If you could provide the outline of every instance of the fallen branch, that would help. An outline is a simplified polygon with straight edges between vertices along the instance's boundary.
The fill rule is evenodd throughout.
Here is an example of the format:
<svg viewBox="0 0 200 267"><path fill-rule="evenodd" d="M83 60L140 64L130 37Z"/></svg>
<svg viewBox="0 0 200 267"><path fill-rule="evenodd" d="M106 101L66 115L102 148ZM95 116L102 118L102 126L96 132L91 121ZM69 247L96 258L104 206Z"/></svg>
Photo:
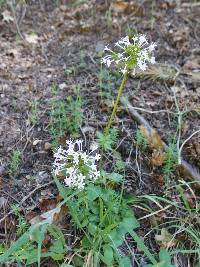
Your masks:
<svg viewBox="0 0 200 267"><path fill-rule="evenodd" d="M146 121L144 117L143 117L139 114L125 97L121 97L120 101L132 118L140 124L142 124L146 129L150 137L155 131L156 130L152 128L148 122L149 121ZM181 163L180 165L184 170L184 172L192 178L200 183L200 172L194 167L186 161L183 159L181 159ZM162 141L163 146L166 151L168 148L167 144L166 143Z"/></svg>

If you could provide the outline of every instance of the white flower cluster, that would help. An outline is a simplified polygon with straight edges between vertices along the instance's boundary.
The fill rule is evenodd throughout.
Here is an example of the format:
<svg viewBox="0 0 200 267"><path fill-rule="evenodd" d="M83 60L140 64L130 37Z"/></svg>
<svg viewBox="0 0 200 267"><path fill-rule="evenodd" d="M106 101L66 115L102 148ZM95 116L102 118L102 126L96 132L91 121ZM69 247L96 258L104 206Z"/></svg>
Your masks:
<svg viewBox="0 0 200 267"><path fill-rule="evenodd" d="M83 189L87 182L93 182L101 175L97 168L96 162L100 160L100 155L97 153L94 155L95 150L98 150L98 146L94 144L91 148L89 153L84 152L82 147L83 141L79 140L73 142L72 140L68 140L66 143L68 147L66 150L61 147L59 147L57 151L54 155L55 159L53 165L53 172L56 176L58 175L65 176L64 182L67 186L72 188Z"/></svg>
<svg viewBox="0 0 200 267"><path fill-rule="evenodd" d="M119 48L123 52L116 52L112 50L107 46L103 49L108 52L110 53L102 58L102 63L106 64L109 68L113 62L117 64L119 67L120 71L124 74L128 72L128 71L132 69L134 70L134 72L137 67L143 71L147 69L147 63L155 64L155 58L152 53L157 45L158 44L154 43L149 44L147 40L145 35L139 34L140 35L136 35L130 40L128 36L125 37L120 39L116 44L115 42L115 46Z"/></svg>

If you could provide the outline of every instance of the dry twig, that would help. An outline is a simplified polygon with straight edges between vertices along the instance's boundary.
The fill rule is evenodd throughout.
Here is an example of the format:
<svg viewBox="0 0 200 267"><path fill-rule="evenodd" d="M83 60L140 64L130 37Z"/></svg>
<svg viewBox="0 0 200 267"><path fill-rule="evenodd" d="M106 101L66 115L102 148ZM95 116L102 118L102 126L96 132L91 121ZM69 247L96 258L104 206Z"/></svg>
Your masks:
<svg viewBox="0 0 200 267"><path fill-rule="evenodd" d="M147 130L150 137L154 130L146 120L139 114L125 97L121 97L120 103L126 108L127 112L129 112L132 118L138 122L140 124L144 125L144 126ZM180 165L189 176L200 183L200 174L198 170L186 161L183 159L181 159L181 163ZM168 147L166 143L162 142L163 144L164 149L167 150Z"/></svg>

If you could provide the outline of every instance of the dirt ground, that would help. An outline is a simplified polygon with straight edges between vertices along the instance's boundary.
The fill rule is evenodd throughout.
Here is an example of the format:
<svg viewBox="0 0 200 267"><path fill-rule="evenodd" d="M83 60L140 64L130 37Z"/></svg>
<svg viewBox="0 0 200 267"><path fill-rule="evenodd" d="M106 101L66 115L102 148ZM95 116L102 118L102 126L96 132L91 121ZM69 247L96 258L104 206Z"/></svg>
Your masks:
<svg viewBox="0 0 200 267"><path fill-rule="evenodd" d="M51 88L54 83L61 88L60 99L72 95L74 86L80 85L83 104L84 123L80 127L80 135L83 139L82 130L90 127L92 131L88 136L93 139L97 130L102 130L107 120L112 104L112 100L102 103L99 97L99 87L98 82L100 55L103 48L107 43L113 43L123 36L136 32L145 33L150 40L157 42L156 60L158 68L152 72L135 76L130 75L123 94L129 97L130 103L135 107L143 109L138 111L158 132L163 141L169 143L176 129L175 125L176 119L170 116L170 112L176 112L173 92L175 92L181 111L188 111L184 118L182 129L181 142L200 128L200 7L199 2L191 1L156 0L126 1L90 0L80 4L76 1L44 1L29 1L17 30L15 22L4 15L0 16L0 199L0 219L10 212L11 206L23 200L22 209L25 215L38 206L43 198L53 198L56 194L56 189L52 182L51 172L53 159L53 154L50 147L51 137L48 130L49 118L49 104L52 97ZM120 136L117 147L122 154L124 161L130 160L126 170L126 190L137 195L152 193L160 194L163 190L163 179L159 164L152 165L150 158L151 152L142 153L135 148L134 138L138 125L124 110L119 109L118 115L114 123L120 131ZM198 133L185 144L183 151L183 156L199 173L200 167L200 136ZM11 214L7 219L7 226L4 222L0 222L0 240L5 241L5 232L11 238L15 238L12 231L15 227L15 219ZM13 150L18 150L23 154L17 174L13 176L9 173L9 159ZM34 127L30 122L31 104L33 100L38 100L38 121ZM111 96L115 96L121 79L111 78ZM187 174L175 172L174 179L181 179L190 180ZM16 17L20 17L20 10L16 9ZM67 134L64 138L70 138ZM150 111L159 111L154 113Z"/></svg>

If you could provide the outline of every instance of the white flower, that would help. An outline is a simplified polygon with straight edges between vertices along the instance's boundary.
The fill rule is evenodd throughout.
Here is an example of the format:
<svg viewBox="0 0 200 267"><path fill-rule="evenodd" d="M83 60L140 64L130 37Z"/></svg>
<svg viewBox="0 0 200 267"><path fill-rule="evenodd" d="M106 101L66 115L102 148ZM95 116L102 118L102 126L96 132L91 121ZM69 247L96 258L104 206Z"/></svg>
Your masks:
<svg viewBox="0 0 200 267"><path fill-rule="evenodd" d="M66 186L73 188L78 188L76 189L82 190L86 184L86 183L93 182L100 176L99 172L97 171L97 167L96 163L100 158L100 154L96 153L95 155L92 155L93 152L99 148L96 144L93 148L90 153L83 152L83 140L78 140L73 142L71 139L66 142L68 148L66 149L59 147L57 151L54 155L55 159L53 165L53 172L56 176L61 174L65 176L64 182Z"/></svg>
<svg viewBox="0 0 200 267"><path fill-rule="evenodd" d="M141 34L140 36L139 34L138 42L141 47L143 44L148 44L148 42L146 38L146 36Z"/></svg>
<svg viewBox="0 0 200 267"><path fill-rule="evenodd" d="M73 176L73 175L75 171L73 167L70 167L66 169L66 173L69 174L69 177Z"/></svg>
<svg viewBox="0 0 200 267"><path fill-rule="evenodd" d="M117 41L115 45L121 48L123 48L125 46L126 47L130 45L129 37L127 36L123 38L121 38L118 42Z"/></svg>
<svg viewBox="0 0 200 267"><path fill-rule="evenodd" d="M125 37L120 39L119 41L115 43L115 47L116 45L118 49L123 51L115 51L111 50L107 45L104 50L104 51L110 53L108 54L103 57L101 62L110 67L112 63L115 63L118 67L120 71L124 76L128 71L133 70L134 74L137 67L143 71L147 69L149 63L150 64L155 64L155 58L152 54L152 53L157 45L156 43L152 43L148 44L148 41L145 35L141 34L138 34L133 37L131 41L130 40L128 36Z"/></svg>
<svg viewBox="0 0 200 267"><path fill-rule="evenodd" d="M151 52L155 50L155 47L158 45L155 43L151 43L148 48L149 50L149 52Z"/></svg>
<svg viewBox="0 0 200 267"><path fill-rule="evenodd" d="M91 152L92 152L98 149L98 144L95 142L93 142L90 147Z"/></svg>
<svg viewBox="0 0 200 267"><path fill-rule="evenodd" d="M100 160L101 156L100 154L96 154L94 157L95 160L98 161Z"/></svg>
<svg viewBox="0 0 200 267"><path fill-rule="evenodd" d="M125 64L125 66L122 70L121 68L121 71L124 75L127 71L127 68Z"/></svg>
<svg viewBox="0 0 200 267"><path fill-rule="evenodd" d="M145 71L147 68L147 63L146 65L145 61L139 60L137 65L138 65L139 68L143 71Z"/></svg>
<svg viewBox="0 0 200 267"><path fill-rule="evenodd" d="M150 59L150 63L153 64L157 63L155 61L155 57L152 56Z"/></svg>

